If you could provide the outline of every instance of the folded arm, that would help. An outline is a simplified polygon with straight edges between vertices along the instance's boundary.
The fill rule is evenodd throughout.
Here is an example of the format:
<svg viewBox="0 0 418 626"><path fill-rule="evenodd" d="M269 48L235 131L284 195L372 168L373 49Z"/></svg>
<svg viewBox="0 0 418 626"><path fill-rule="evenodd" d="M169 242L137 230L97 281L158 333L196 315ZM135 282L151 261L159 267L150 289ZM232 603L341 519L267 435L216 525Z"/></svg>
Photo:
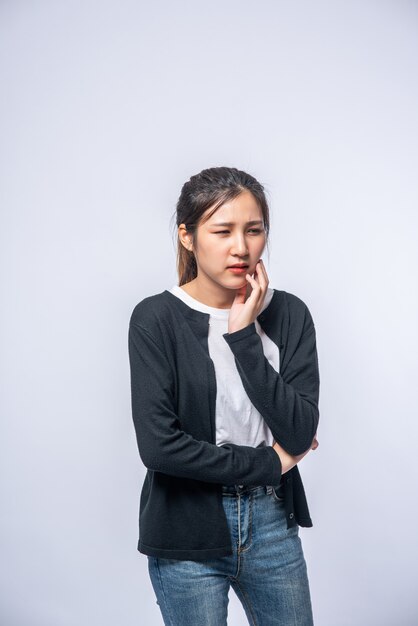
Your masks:
<svg viewBox="0 0 418 626"><path fill-rule="evenodd" d="M285 350L283 371L278 373L264 355L262 342L255 326L255 322L235 332L223 334L235 357L236 365L244 387L251 401L267 423L276 441L288 452L293 455L298 455L309 449L316 434L319 420L318 402L319 398L319 374L315 327L308 310L305 323L298 336L291 336Z"/></svg>
<svg viewBox="0 0 418 626"><path fill-rule="evenodd" d="M131 320L129 326L128 340L131 380L132 413L139 453L142 461L148 469L175 476L222 484L278 484L281 478L282 468L279 456L271 446L262 446L257 448L229 443L221 446L194 438L180 428L181 417L176 414L174 403L174 376L165 353L151 334L139 324ZM191 407L191 411L198 411L198 407Z"/></svg>

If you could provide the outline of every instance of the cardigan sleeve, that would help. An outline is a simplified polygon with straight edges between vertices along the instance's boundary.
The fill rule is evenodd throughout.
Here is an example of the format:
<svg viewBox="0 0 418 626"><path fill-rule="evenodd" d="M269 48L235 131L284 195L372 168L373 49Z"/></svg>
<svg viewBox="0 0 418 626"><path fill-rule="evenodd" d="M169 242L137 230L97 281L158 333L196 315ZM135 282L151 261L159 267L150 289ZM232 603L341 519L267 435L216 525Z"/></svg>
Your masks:
<svg viewBox="0 0 418 626"><path fill-rule="evenodd" d="M231 484L279 484L282 473L282 467L280 458L272 446L253 447L229 443L221 446L205 441L196 439L180 428L181 420L175 411L174 400L174 378L172 369L165 353L146 328L131 320L129 325L128 342L130 369L132 414L140 458L148 469L179 477L214 483ZM199 407L190 407L197 411Z"/></svg>
<svg viewBox="0 0 418 626"><path fill-rule="evenodd" d="M264 354L261 337L257 332L254 322L235 332L222 334L234 354L236 366L247 394L268 425L275 439L289 454L298 455L308 450L317 431L319 419L319 388L320 384L315 327L310 313L305 304L304 315L304 323L297 326L298 332L289 333L287 345L283 346L285 355L282 361L284 366L280 373L275 370Z"/></svg>

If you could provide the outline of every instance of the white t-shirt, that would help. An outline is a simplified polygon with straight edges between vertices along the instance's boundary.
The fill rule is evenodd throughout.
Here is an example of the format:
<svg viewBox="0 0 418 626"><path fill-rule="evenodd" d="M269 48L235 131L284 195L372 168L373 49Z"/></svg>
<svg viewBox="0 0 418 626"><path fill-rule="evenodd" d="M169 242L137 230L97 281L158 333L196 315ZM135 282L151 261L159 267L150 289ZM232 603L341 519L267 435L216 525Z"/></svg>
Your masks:
<svg viewBox="0 0 418 626"><path fill-rule="evenodd" d="M237 369L234 356L228 344L222 335L228 332L228 323L229 309L221 309L205 305L191 296L177 284L169 290L190 307L209 314L209 323L208 344L210 356L214 364L217 385L216 408L216 445L231 443L256 447L260 445L273 445L274 438L266 422L247 396ZM280 361L279 347L267 336L256 318L255 323L256 330L262 341L264 355L275 370L279 373ZM266 308L270 302L274 292L273 288L267 288L265 299L261 310Z"/></svg>

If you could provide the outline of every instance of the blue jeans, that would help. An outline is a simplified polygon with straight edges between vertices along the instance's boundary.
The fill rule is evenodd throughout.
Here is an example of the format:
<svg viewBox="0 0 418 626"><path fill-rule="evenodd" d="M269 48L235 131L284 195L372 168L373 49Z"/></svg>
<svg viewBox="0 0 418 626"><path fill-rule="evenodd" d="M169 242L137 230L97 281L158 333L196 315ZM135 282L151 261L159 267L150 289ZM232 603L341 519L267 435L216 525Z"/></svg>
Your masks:
<svg viewBox="0 0 418 626"><path fill-rule="evenodd" d="M223 626L227 624L228 604L228 594L231 584L243 607L250 626L313 626L313 617L307 569L297 524L287 530L286 515L283 500L272 486L223 485L222 490L222 500L230 531L233 547L233 555L201 561L172 559L148 556L148 569L152 585L166 626Z"/></svg>

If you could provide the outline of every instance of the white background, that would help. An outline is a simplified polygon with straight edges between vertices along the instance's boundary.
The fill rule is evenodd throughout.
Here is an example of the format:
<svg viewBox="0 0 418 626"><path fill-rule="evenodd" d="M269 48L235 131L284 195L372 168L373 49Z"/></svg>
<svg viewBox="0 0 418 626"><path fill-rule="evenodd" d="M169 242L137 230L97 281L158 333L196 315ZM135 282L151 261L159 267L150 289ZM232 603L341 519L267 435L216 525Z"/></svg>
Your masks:
<svg viewBox="0 0 418 626"><path fill-rule="evenodd" d="M36 2L3 0L0 5L1 101L0 105L1 303L1 497L0 622L6 626L151 626L163 624L148 576L146 556L136 552L139 497L145 470L139 459L131 416L127 341L128 319L137 301L172 286L176 280L174 208L183 182L205 167L225 165L247 170L264 184L271 209L271 255L264 255L271 286L293 292L307 303L316 324L321 380L319 444L300 464L314 527L300 530L308 568L316 626L412 626L418 624L417 565L417 340L418 4L411 1L304 2L244 1L181 2L95 1ZM246 624L243 608L230 590L229 625Z"/></svg>

